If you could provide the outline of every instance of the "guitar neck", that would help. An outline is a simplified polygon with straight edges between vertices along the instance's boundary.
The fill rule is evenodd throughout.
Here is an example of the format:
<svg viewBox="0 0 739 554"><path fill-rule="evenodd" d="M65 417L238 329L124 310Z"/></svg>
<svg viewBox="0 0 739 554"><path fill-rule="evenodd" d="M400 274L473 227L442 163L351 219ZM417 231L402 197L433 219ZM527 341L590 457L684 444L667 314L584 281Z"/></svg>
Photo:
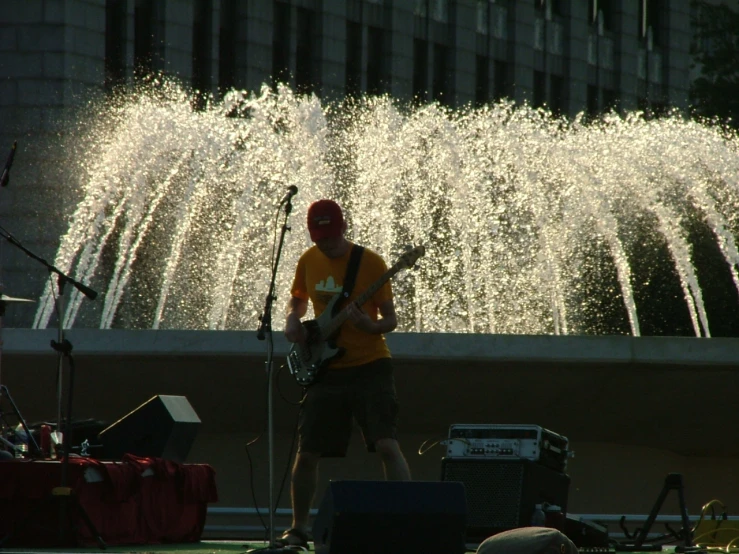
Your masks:
<svg viewBox="0 0 739 554"><path fill-rule="evenodd" d="M404 267L403 262L398 262L385 272L381 277L354 300L353 303L360 307L370 299L384 284ZM345 307L331 320L324 332L324 336L331 336L345 322L348 317L348 313Z"/></svg>

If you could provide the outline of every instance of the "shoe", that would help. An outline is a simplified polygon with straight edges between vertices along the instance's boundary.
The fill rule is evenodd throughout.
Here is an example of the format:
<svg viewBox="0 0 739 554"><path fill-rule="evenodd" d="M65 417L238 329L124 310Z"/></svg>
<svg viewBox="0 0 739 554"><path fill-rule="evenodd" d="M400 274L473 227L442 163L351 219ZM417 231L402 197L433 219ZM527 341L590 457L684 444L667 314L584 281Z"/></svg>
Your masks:
<svg viewBox="0 0 739 554"><path fill-rule="evenodd" d="M285 547L296 547L307 550L309 547L308 543L309 539L307 533L297 528L289 528L284 532L280 538L276 539L277 546L284 548Z"/></svg>

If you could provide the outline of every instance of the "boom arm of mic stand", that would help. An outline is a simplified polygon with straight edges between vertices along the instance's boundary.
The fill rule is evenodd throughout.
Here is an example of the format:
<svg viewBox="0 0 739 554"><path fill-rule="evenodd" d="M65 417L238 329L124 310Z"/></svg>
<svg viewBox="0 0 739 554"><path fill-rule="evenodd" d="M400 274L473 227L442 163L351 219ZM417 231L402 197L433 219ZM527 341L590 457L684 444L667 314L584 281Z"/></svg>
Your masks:
<svg viewBox="0 0 739 554"><path fill-rule="evenodd" d="M98 293L91 288L70 277L62 272L57 268L39 256L29 250L7 231L0 226L0 237L4 238L10 243L17 247L30 257L36 260L46 267L49 271L57 274L62 279L70 283L89 299L94 300Z"/></svg>

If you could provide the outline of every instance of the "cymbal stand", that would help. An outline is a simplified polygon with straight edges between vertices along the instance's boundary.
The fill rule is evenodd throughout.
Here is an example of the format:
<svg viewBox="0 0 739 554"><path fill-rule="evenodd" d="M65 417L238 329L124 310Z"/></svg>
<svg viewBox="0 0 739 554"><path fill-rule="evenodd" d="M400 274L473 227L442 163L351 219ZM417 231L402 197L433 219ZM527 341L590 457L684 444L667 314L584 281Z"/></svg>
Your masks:
<svg viewBox="0 0 739 554"><path fill-rule="evenodd" d="M26 422L14 401L6 385L2 384L2 374L1 370L3 342L2 334L4 317L7 303L4 299L0 299L0 419L7 425L2 405L2 400L7 399L17 420L26 434L28 441L28 450L30 455L35 456L42 456L41 449L30 431ZM2 437L0 439L7 447L12 447L16 452L20 447L9 442Z"/></svg>
<svg viewBox="0 0 739 554"><path fill-rule="evenodd" d="M3 399L7 399L18 423L22 428L26 434L28 445L28 454L34 456L42 456L41 449L32 434L25 420L13 399L7 386L3 384L1 366L2 362L3 340L3 322L8 302L33 302L25 299L8 297L2 293L2 286L0 283L0 432L3 424L10 427L5 419L5 414L2 403ZM0 435L0 440L6 447L11 448L16 456L21 446L12 443Z"/></svg>
<svg viewBox="0 0 739 554"><path fill-rule="evenodd" d="M268 410L268 453L269 475L269 542L267 547L252 549L248 551L269 554L296 551L287 547L281 547L275 544L275 530L274 517L276 508L274 494L275 485L274 478L274 433L273 410L273 354L272 323L272 304L276 298L274 291L277 271L286 233L290 228L287 224L287 219L292 210L290 195L288 195L285 205L284 218L278 246L272 269L272 274L269 291L266 297L264 311L260 319L260 323L257 333L257 339L262 340L267 339L267 358L265 364L268 380L267 406Z"/></svg>

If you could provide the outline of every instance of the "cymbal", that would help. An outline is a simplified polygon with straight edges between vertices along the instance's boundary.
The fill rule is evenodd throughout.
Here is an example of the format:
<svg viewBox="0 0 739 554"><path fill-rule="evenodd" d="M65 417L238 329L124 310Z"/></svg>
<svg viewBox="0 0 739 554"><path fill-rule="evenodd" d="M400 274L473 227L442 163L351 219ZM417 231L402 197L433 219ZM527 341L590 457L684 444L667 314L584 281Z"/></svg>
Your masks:
<svg viewBox="0 0 739 554"><path fill-rule="evenodd" d="M20 302L34 302L34 300L33 300L22 298L8 296L4 294L0 293L0 302L13 302L11 303Z"/></svg>

